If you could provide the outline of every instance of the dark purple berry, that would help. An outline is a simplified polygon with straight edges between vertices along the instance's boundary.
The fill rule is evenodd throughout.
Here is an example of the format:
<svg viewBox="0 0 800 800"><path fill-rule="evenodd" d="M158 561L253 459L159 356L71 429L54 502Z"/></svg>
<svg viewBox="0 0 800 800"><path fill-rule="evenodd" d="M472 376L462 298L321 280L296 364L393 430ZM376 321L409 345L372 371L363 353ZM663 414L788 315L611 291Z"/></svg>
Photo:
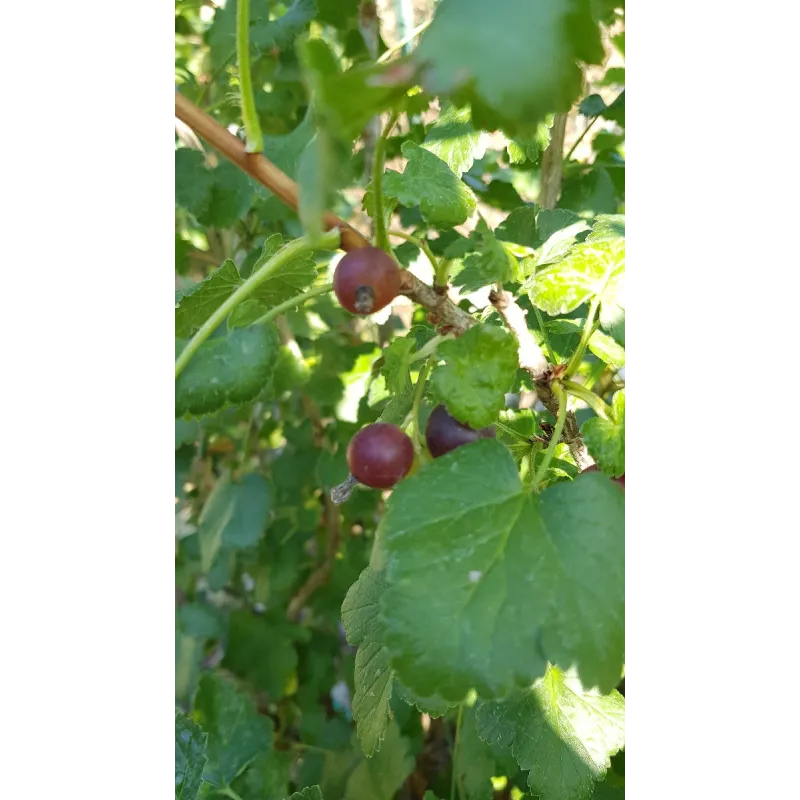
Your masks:
<svg viewBox="0 0 800 800"><path fill-rule="evenodd" d="M347 460L351 474L361 483L372 488L386 489L392 487L408 474L414 461L414 448L411 440L399 427L386 423L374 423L360 430L350 441L347 451Z"/></svg>
<svg viewBox="0 0 800 800"><path fill-rule="evenodd" d="M426 427L426 441L429 452L435 458L445 454L463 445L468 444L482 438L495 438L494 426L488 426L477 431L461 423L449 414L444 405L439 404L430 414Z"/></svg>
<svg viewBox="0 0 800 800"><path fill-rule="evenodd" d="M401 279L401 270L391 256L379 248L369 247L349 251L337 264L333 280L334 291L341 305L353 314L366 315L379 311L391 302L399 294Z"/></svg>

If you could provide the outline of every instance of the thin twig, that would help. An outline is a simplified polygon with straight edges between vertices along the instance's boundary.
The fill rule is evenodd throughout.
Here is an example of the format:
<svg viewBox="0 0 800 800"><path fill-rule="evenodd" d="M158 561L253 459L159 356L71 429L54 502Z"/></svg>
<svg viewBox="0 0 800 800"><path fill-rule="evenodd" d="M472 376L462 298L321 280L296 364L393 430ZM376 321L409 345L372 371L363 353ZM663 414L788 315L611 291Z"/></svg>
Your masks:
<svg viewBox="0 0 800 800"><path fill-rule="evenodd" d="M488 298L518 341L519 364L521 368L528 372L533 380L538 398L549 412L557 419L559 411L558 400L551 387L552 368L534 339L527 325L525 313L508 291L493 291ZM563 434L563 441L567 444L578 467L581 471L594 463L582 440L577 420L573 412L567 412Z"/></svg>

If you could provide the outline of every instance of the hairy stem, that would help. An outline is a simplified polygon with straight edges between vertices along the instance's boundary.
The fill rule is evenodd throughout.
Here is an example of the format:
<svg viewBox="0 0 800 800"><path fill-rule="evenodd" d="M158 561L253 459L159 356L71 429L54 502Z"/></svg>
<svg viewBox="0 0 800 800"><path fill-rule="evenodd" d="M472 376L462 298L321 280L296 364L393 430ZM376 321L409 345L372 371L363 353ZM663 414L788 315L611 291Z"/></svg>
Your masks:
<svg viewBox="0 0 800 800"><path fill-rule="evenodd" d="M418 374L413 401L411 414L412 418L413 432L412 441L414 445L414 450L418 455L421 451L420 429L419 422L419 411L424 390L430 369L431 363L429 358L423 365Z"/></svg>
<svg viewBox="0 0 800 800"><path fill-rule="evenodd" d="M551 386L553 392L556 397L558 404L558 413L555 428L551 439L542 461L534 477L533 486L538 489L543 479L555 453L556 448L559 444L566 420L567 412L567 397L558 381L554 381Z"/></svg>
<svg viewBox="0 0 800 800"><path fill-rule="evenodd" d="M587 346L591 337L595 330L594 325L595 318L599 305L599 297L595 295L590 304L589 310L578 346L569 361L566 368L565 377L571 377L577 370L581 362Z"/></svg>
<svg viewBox="0 0 800 800"><path fill-rule="evenodd" d="M424 253L433 267L434 273L438 275L439 265L438 261L425 240L404 232L392 229L387 231L388 236L395 236L404 239L414 245Z"/></svg>
<svg viewBox="0 0 800 800"><path fill-rule="evenodd" d="M305 237L290 242L277 251L264 265L234 291L211 315L195 334L176 360L175 374L176 380L200 347L219 326L231 312L243 302L263 283L282 267L300 255L315 249L336 249L339 244L339 232L335 230L326 232L316 246L312 246Z"/></svg>
<svg viewBox="0 0 800 800"><path fill-rule="evenodd" d="M555 364L557 361L553 351L545 325L542 315L538 308L534 305L534 311L543 339L551 363Z"/></svg>
<svg viewBox="0 0 800 800"><path fill-rule="evenodd" d="M289 299L267 311L264 315L257 320L254 324L262 324L270 321L279 315L285 312L303 304L314 297L324 294L331 291L333 287L332 283L327 283L316 287L313 287L305 292L293 298Z"/></svg>
<svg viewBox="0 0 800 800"><path fill-rule="evenodd" d="M386 145L386 141L398 118L398 113L393 113L390 117L375 145L373 161L372 187L374 203L374 245L391 253L391 249L387 233L382 188Z"/></svg>
<svg viewBox="0 0 800 800"><path fill-rule="evenodd" d="M490 301L518 341L518 355L520 367L528 372L533 380L538 398L548 411L556 418L559 411L559 403L550 385L551 375L551 367L532 335L527 326L525 313L519 306L510 292L490 292ZM574 413L568 412L564 429L564 438L579 469L582 470L594 463L582 440L579 427Z"/></svg>
<svg viewBox="0 0 800 800"><path fill-rule="evenodd" d="M564 389L570 394L586 403L600 417L604 419L611 419L612 415L610 407L596 394L584 386L571 380L566 379L562 381Z"/></svg>
<svg viewBox="0 0 800 800"><path fill-rule="evenodd" d="M248 153L259 153L263 148L263 142L254 97L250 66L249 37L249 16L250 0L238 0L237 9L237 20L236 43L241 107L246 136L246 149Z"/></svg>

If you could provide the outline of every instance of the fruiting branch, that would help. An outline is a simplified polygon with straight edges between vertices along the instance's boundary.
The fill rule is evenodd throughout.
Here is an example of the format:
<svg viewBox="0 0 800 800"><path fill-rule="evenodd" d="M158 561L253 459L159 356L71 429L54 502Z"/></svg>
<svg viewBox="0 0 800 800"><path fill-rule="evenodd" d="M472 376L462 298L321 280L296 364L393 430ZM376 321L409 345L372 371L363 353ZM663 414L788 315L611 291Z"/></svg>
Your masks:
<svg viewBox="0 0 800 800"><path fill-rule="evenodd" d="M559 412L559 402L551 387L552 368L527 327L526 314L508 291L491 291L489 299L517 340L520 367L530 374L535 386L538 398L551 414L557 419ZM567 444L578 467L582 470L594 463L582 440L577 420L573 412L567 412L563 432L563 441Z"/></svg>
<svg viewBox="0 0 800 800"><path fill-rule="evenodd" d="M181 94L176 92L175 104L176 116L238 167L267 188L285 204L294 210L298 209L299 191L297 183L261 154L247 153L244 143ZM405 269L400 293L429 310L431 321L445 330L460 334L477 322L472 316L455 305L446 294L438 292L421 281ZM368 240L355 229L329 210L323 213L323 227L327 230L339 227L341 234L341 249L348 251L370 246Z"/></svg>

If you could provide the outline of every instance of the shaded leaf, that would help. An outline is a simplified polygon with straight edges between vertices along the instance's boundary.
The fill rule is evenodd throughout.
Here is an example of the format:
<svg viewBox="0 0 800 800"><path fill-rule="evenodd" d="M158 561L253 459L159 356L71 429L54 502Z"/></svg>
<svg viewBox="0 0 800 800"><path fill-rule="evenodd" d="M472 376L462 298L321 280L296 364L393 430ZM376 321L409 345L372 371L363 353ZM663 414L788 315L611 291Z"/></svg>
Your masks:
<svg viewBox="0 0 800 800"><path fill-rule="evenodd" d="M511 749L521 768L529 771L528 784L533 795L544 800L588 800L595 784L610 768L610 756L624 746L624 698L614 689L608 696L583 687L575 675L550 666L545 676L528 689L514 692L506 698L479 703L477 714L478 734L485 740Z"/></svg>
<svg viewBox="0 0 800 800"><path fill-rule="evenodd" d="M176 747L175 770L175 794L176 800L195 800L202 783L202 774L207 761L206 750L208 735L194 722L183 715L177 708L175 714L175 741Z"/></svg>
<svg viewBox="0 0 800 800"><path fill-rule="evenodd" d="M185 414L202 415L216 411L227 405L247 402L254 399L270 381L279 351L279 342L275 329L267 324L235 329L225 336L209 339L203 343L178 378L175 386L176 418ZM189 342L176 338L176 358Z"/></svg>
<svg viewBox="0 0 800 800"><path fill-rule="evenodd" d="M517 262L515 258L494 235L485 222L481 219L478 224L474 237L477 241L478 250L468 255L464 260L464 267L452 280L454 285L462 287L467 292L471 292L493 283L505 283L513 279L517 270Z"/></svg>
<svg viewBox="0 0 800 800"><path fill-rule="evenodd" d="M231 683L215 674L205 674L201 680L196 702L195 716L208 734L207 748L208 760L203 777L208 782L219 787L227 786L242 773L259 754L272 749L273 729L271 721L267 718L259 715L252 700L235 689Z"/></svg>
<svg viewBox="0 0 800 800"><path fill-rule="evenodd" d="M381 575L368 566L350 588L342 605L341 616L349 644L358 646L355 663L355 694L352 701L352 710L363 752L368 756L372 756L384 738L388 722L393 680L392 670L389 665L389 653L383 642L385 627L379 616L378 602L385 586Z"/></svg>
<svg viewBox="0 0 800 800"><path fill-rule="evenodd" d="M473 119L479 127L490 130L502 127L512 134L519 131L531 133L549 113L568 110L581 91L581 72L577 61L600 64L604 57L602 43L587 0L556 0L546 3L533 3L528 0L508 0L500 7L491 7L481 0L449 0L438 8L431 27L423 35L414 57L426 70L423 75L423 87L432 94L454 94L471 102Z"/></svg>
<svg viewBox="0 0 800 800"><path fill-rule="evenodd" d="M379 751L371 758L362 760L347 780L344 800L391 800L414 769L415 760L409 749L409 741L400 735L400 730L396 722L393 721L388 725L383 743Z"/></svg>

